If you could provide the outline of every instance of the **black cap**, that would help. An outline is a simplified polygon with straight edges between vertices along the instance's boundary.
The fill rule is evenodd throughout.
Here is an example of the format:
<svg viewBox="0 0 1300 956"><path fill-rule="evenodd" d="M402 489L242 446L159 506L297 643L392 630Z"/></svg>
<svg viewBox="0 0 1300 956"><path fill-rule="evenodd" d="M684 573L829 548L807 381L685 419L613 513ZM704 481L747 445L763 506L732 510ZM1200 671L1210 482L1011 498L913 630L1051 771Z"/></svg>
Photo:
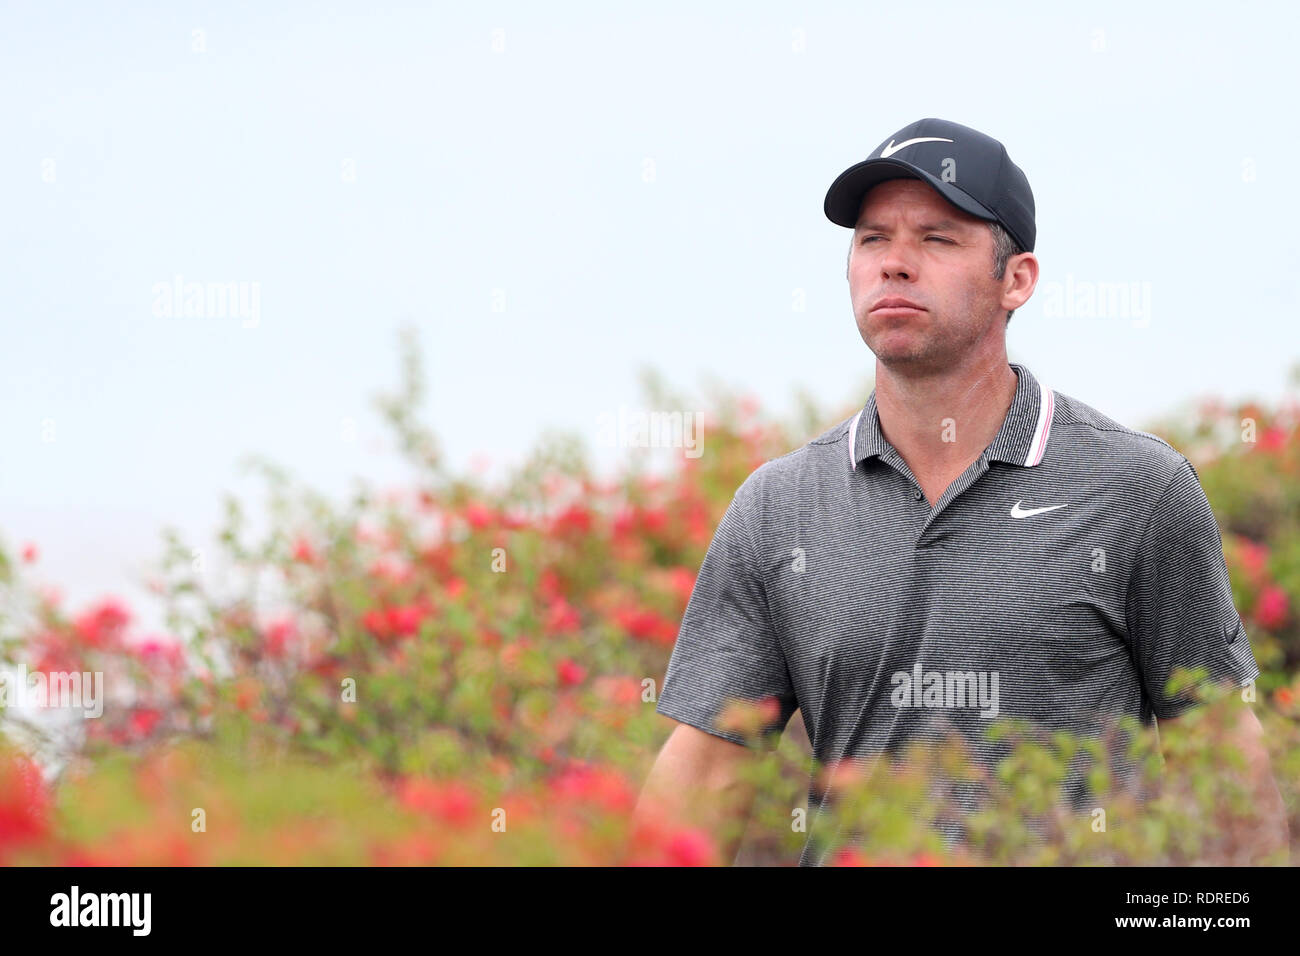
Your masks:
<svg viewBox="0 0 1300 956"><path fill-rule="evenodd" d="M1011 161L1002 143L972 128L940 119L926 118L906 126L880 144L867 159L845 170L836 178L825 197L824 212L835 224L854 229L866 191L881 182L899 178L916 178L929 184L953 205L978 218L999 222L1026 252L1033 251L1036 235L1034 198L1025 174Z"/></svg>

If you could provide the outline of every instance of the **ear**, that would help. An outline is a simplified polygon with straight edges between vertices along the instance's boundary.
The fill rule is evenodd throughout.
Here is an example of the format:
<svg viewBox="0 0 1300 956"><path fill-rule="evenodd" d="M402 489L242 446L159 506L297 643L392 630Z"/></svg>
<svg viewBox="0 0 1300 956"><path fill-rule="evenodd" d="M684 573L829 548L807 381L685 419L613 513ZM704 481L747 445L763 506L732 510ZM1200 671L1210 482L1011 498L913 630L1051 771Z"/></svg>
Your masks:
<svg viewBox="0 0 1300 956"><path fill-rule="evenodd" d="M1033 253L1026 252L1015 255L1008 260L1006 271L1002 280L1002 294L1000 303L1002 310L1009 311L1020 308L1031 296L1036 286L1039 274L1039 264Z"/></svg>

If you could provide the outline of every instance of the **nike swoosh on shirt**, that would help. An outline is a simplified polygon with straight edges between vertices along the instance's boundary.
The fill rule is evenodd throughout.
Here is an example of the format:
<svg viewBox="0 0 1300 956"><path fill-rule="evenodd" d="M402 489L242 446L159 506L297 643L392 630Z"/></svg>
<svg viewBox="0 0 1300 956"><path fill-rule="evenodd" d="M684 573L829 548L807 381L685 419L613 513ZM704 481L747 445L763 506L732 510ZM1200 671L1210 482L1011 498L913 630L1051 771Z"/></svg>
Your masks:
<svg viewBox="0 0 1300 956"><path fill-rule="evenodd" d="M886 158L900 150L908 146L919 143L936 141L949 142L955 142L951 139L938 137L921 137L906 140L896 146L892 138L888 145L882 149L879 158Z"/></svg>
<svg viewBox="0 0 1300 956"><path fill-rule="evenodd" d="M1059 505L1030 509L1021 509L1022 502L1018 501L1013 506L1010 513L1013 518L1022 518L1054 510L1068 506L1068 503Z"/></svg>

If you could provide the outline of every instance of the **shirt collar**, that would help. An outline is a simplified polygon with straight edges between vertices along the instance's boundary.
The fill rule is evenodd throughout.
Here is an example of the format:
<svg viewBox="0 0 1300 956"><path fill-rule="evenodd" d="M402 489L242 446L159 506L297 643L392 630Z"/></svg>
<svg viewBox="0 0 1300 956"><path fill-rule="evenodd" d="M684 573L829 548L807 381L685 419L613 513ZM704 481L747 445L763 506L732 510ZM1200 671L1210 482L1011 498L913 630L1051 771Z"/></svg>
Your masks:
<svg viewBox="0 0 1300 956"><path fill-rule="evenodd" d="M1018 376L1017 388L1007 415L999 431L985 452L988 459L1025 467L1037 466L1043 459L1054 415L1055 396L1051 389L1039 383L1025 366L1015 363L1008 363ZM866 406L857 413L849 427L849 462L852 470L866 458L883 455L891 445L882 434L877 413L876 394L874 388Z"/></svg>

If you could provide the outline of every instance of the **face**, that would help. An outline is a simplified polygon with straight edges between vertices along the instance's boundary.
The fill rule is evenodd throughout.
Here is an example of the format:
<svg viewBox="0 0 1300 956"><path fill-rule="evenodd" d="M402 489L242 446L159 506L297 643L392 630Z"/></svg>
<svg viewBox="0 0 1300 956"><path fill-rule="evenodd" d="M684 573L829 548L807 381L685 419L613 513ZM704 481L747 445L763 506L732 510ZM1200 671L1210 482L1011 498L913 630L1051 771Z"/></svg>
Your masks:
<svg viewBox="0 0 1300 956"><path fill-rule="evenodd" d="M1005 342L1005 313L1016 306L1003 305L1006 280L993 279L993 238L987 223L956 208L925 183L914 179L897 179L878 184L864 197L849 259L848 276L852 305L859 332L871 351L887 366L920 371L938 371L953 366L976 350Z"/></svg>

